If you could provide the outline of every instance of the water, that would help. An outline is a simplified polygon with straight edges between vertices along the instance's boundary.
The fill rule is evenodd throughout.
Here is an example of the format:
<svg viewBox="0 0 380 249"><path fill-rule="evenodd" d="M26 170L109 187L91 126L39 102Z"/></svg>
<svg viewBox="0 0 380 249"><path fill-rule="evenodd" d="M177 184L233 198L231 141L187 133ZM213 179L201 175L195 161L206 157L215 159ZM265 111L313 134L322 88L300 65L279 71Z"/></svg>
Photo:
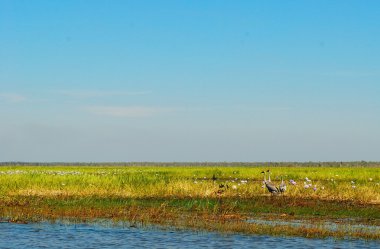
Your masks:
<svg viewBox="0 0 380 249"><path fill-rule="evenodd" d="M380 234L380 226L360 224L356 224L353 222L349 222L349 220L340 220L345 222L341 224L327 221L309 223L304 220L283 221L279 220L272 220L254 219L250 219L246 221L249 223L253 223L261 225L270 225L274 226L279 225L285 226L284 225L295 227L318 228L322 228L326 230L333 231L344 231L359 232L369 234Z"/></svg>
<svg viewBox="0 0 380 249"><path fill-rule="evenodd" d="M185 230L165 229L157 227L141 228L135 228L120 225L112 226L96 223L86 224L76 224L64 222L51 224L47 222L40 223L22 224L6 223L0 223L0 248L186 248L269 248L273 249L278 248L303 248L324 248L329 249L342 248L346 249L353 248L380 248L380 241L315 239L309 239L297 237L279 237L233 234L228 235L211 232L197 232Z"/></svg>

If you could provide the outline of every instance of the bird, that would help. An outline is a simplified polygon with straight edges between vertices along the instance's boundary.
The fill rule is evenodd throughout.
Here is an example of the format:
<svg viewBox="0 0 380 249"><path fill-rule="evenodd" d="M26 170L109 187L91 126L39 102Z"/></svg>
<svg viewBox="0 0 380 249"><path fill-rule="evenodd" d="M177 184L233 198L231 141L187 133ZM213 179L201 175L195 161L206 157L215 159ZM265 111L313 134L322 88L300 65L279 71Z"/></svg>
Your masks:
<svg viewBox="0 0 380 249"><path fill-rule="evenodd" d="M279 186L279 190L282 194L283 193L286 191L286 185L283 180L283 176L281 176L281 184Z"/></svg>
<svg viewBox="0 0 380 249"><path fill-rule="evenodd" d="M263 184L265 185L266 182L265 171L263 171L260 173L264 175Z"/></svg>
<svg viewBox="0 0 380 249"><path fill-rule="evenodd" d="M269 177L267 182L265 175L265 171L260 172L264 174L264 183L266 187L271 194L276 194L280 191L279 190L275 185L271 183L270 178L270 172L268 169L267 172L269 172Z"/></svg>
<svg viewBox="0 0 380 249"><path fill-rule="evenodd" d="M213 182L214 182L218 179L217 178L214 173L212 178Z"/></svg>
<svg viewBox="0 0 380 249"><path fill-rule="evenodd" d="M229 188L228 184L224 184L222 182L219 186L219 188L216 192L217 196L221 196L228 188L229 190Z"/></svg>
<svg viewBox="0 0 380 249"><path fill-rule="evenodd" d="M271 182L270 175L271 173L269 169L267 171L269 175L268 177L268 181Z"/></svg>

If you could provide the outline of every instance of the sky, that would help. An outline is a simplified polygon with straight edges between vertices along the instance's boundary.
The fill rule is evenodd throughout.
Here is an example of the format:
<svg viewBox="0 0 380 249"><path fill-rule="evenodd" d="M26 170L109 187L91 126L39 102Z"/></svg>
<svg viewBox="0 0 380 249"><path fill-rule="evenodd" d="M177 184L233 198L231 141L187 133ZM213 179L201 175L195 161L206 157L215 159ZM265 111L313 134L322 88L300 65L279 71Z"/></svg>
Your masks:
<svg viewBox="0 0 380 249"><path fill-rule="evenodd" d="M376 0L360 1L306 1L300 0L286 1L160 0L108 0L56 0L0 0L0 161L51 162L118 162L141 161L181 162L260 161L380 161L380 2Z"/></svg>

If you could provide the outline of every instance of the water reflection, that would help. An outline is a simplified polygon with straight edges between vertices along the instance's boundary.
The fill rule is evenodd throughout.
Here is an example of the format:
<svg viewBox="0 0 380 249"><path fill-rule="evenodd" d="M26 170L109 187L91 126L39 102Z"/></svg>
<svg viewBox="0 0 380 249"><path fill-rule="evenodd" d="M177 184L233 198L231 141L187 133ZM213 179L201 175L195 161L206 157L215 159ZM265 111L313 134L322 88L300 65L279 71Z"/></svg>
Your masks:
<svg viewBox="0 0 380 249"><path fill-rule="evenodd" d="M369 234L380 234L380 226L360 224L356 224L351 222L347 222L349 220L340 220L346 222L341 223L335 223L331 221L324 221L308 223L307 221L303 220L294 220L290 221L274 220L250 219L246 221L249 223L254 223L260 225L269 225L274 226L278 225L287 226L298 227L315 228L319 228L330 231L344 231L359 232ZM336 221L339 222L339 220Z"/></svg>
<svg viewBox="0 0 380 249"><path fill-rule="evenodd" d="M225 235L216 233L185 231L187 230L164 229L155 227L145 228L133 228L126 225L109 226L102 224L96 224L50 223L45 222L41 223L24 224L4 223L0 223L0 248L112 248L272 248L303 248L380 248L379 241L349 240L319 239L310 239L295 237L277 237L234 234L232 235Z"/></svg>

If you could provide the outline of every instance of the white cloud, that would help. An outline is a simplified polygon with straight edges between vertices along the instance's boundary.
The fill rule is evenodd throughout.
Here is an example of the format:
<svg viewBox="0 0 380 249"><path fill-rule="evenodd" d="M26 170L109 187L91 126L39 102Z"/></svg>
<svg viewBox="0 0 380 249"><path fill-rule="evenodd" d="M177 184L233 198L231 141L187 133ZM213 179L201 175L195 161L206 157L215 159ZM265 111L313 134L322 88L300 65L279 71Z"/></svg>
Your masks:
<svg viewBox="0 0 380 249"><path fill-rule="evenodd" d="M122 96L130 96L141 95L145 95L151 93L148 91L84 91L77 91L63 90L57 92L59 93L66 96L77 98L90 98L103 97Z"/></svg>
<svg viewBox="0 0 380 249"><path fill-rule="evenodd" d="M88 111L88 112L99 115L111 116L116 117L126 117L130 118L147 117L154 116L154 115L166 113L174 111L174 109L172 108L151 107L135 106L126 106L122 107L110 106L91 106L84 109Z"/></svg>
<svg viewBox="0 0 380 249"><path fill-rule="evenodd" d="M4 100L5 101L13 103L17 103L21 102L26 101L27 98L24 96L18 94L10 93L0 93L0 99Z"/></svg>

